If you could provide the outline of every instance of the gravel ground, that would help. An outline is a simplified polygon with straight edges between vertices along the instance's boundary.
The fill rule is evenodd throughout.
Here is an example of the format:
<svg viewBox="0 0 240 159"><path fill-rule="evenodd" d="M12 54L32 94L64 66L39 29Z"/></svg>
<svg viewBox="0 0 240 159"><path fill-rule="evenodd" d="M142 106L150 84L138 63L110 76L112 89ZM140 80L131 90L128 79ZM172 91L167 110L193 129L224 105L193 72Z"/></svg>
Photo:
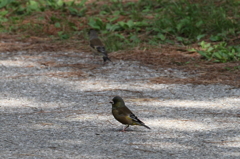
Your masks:
<svg viewBox="0 0 240 159"><path fill-rule="evenodd" d="M152 69L137 62L112 60L114 62L103 65L100 56L93 59L91 54L79 53L53 53L45 52L38 54L23 52L15 53L1 53L0 68L1 73L0 78L0 120L1 124L0 131L0 158L56 158L60 159L75 158L105 159L109 158L134 159L185 158L189 159L196 158L202 159L215 158L235 159L240 157L240 89L225 85L159 84L151 83L149 79L154 77L185 78L191 77L187 73L172 69ZM122 96L127 106L143 121L153 129L149 130L138 126L132 126L124 133L119 131L123 126L111 116L111 105L109 101L116 95Z"/></svg>

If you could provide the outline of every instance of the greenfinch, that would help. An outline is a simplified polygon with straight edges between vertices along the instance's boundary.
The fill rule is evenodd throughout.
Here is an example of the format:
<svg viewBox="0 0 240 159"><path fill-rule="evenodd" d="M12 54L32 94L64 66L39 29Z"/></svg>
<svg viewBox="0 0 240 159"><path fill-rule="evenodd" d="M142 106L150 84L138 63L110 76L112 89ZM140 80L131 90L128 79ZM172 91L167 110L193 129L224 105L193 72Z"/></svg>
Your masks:
<svg viewBox="0 0 240 159"><path fill-rule="evenodd" d="M134 115L126 106L122 98L118 96L115 96L110 103L112 104L112 113L115 119L121 123L127 125L122 131L124 132L129 126L130 125L137 125L146 127L146 128L150 129L151 128L147 126Z"/></svg>
<svg viewBox="0 0 240 159"><path fill-rule="evenodd" d="M102 42L98 37L98 34L96 30L92 29L89 32L89 36L90 46L92 50L95 53L93 54L101 55L103 57L103 61L106 62L107 60L112 61L109 58L105 49L105 47Z"/></svg>

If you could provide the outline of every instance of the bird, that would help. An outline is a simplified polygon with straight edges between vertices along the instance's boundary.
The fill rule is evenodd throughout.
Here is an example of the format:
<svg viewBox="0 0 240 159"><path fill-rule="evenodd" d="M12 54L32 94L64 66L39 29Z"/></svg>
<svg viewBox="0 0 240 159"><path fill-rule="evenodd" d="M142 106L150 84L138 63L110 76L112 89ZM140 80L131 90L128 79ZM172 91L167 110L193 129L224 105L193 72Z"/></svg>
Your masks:
<svg viewBox="0 0 240 159"><path fill-rule="evenodd" d="M115 119L121 123L125 125L128 125L124 128L123 128L122 132L126 132L125 131L129 126L130 125L136 125L143 126L149 129L152 129L146 125L140 120L139 120L137 116L133 114L131 110L127 107L126 106L123 100L120 96L115 96L110 103L112 104L112 113Z"/></svg>
<svg viewBox="0 0 240 159"><path fill-rule="evenodd" d="M105 47L102 42L98 37L98 33L97 30L94 29L90 29L89 34L89 38L90 46L92 50L94 53L95 54L101 55L102 57L104 62L108 61L106 60L111 61L107 54Z"/></svg>

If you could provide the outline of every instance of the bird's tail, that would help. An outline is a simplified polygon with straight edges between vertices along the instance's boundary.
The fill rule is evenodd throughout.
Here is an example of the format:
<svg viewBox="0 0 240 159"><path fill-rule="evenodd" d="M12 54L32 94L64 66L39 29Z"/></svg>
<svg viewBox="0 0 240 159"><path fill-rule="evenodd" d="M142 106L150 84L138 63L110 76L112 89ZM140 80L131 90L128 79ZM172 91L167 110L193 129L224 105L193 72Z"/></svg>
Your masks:
<svg viewBox="0 0 240 159"><path fill-rule="evenodd" d="M149 129L152 129L144 124L141 125Z"/></svg>

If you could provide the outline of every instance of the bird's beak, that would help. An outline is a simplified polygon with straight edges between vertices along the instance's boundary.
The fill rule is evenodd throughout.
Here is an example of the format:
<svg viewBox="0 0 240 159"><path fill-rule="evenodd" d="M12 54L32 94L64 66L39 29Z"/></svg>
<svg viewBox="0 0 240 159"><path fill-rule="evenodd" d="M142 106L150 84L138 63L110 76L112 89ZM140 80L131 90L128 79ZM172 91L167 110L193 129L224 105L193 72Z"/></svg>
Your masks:
<svg viewBox="0 0 240 159"><path fill-rule="evenodd" d="M108 103L115 104L113 103L115 102L111 101Z"/></svg>

